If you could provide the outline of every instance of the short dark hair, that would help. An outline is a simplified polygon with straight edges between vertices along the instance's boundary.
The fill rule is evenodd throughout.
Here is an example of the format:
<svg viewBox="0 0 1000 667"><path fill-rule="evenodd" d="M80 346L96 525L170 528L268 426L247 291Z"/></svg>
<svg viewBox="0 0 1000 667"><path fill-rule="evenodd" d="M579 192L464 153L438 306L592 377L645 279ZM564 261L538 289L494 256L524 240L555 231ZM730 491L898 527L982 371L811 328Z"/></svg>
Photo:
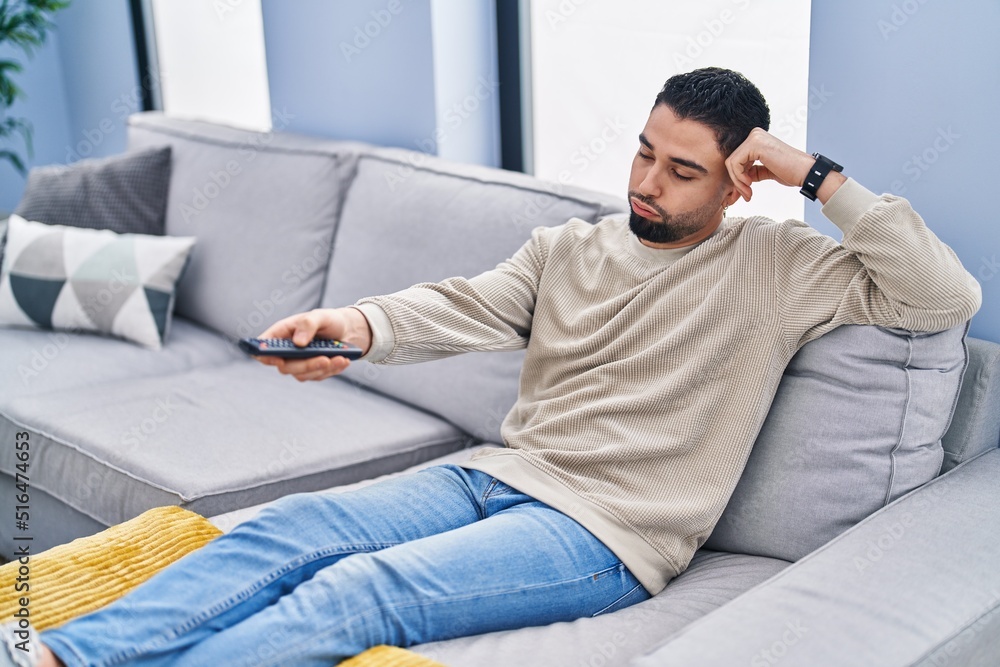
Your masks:
<svg viewBox="0 0 1000 667"><path fill-rule="evenodd" d="M679 118L697 121L706 125L714 131L720 151L727 157L745 140L753 128L758 127L768 131L770 122L769 108L759 89L739 72L716 67L707 67L669 77L656 99L653 108L662 103L667 105Z"/></svg>

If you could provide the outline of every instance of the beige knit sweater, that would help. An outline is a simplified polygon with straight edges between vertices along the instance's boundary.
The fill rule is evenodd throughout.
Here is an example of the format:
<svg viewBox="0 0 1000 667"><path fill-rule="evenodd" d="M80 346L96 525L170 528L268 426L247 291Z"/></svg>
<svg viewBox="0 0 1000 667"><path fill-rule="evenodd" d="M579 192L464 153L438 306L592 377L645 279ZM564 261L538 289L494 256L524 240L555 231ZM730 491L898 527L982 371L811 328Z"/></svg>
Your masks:
<svg viewBox="0 0 1000 667"><path fill-rule="evenodd" d="M480 276L426 283L389 295L361 299L357 304L373 326L374 342L366 360L386 364L421 362L469 351L527 348L517 401L500 428L506 448L481 453L462 466L485 472L575 518L618 555L652 595L683 570L716 524L739 478L788 361L802 345L843 324L870 324L924 331L942 330L969 320L981 304L980 286L903 198L875 195L849 179L825 205L822 212L845 232L842 245L798 221L779 223L760 217L726 220L716 233L688 251L654 250L639 243L622 215L591 224L575 218L558 227L533 229L531 238L513 257Z"/></svg>

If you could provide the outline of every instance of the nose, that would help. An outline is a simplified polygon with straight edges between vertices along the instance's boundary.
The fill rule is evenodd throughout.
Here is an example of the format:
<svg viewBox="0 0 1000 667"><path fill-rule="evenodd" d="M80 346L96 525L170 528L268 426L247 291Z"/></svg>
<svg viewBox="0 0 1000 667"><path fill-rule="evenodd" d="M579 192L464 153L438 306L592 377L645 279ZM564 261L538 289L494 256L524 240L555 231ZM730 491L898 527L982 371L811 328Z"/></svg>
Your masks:
<svg viewBox="0 0 1000 667"><path fill-rule="evenodd" d="M644 174L642 179L639 184L637 189L640 194L654 198L658 198L661 193L659 182L656 173L656 169L651 167Z"/></svg>

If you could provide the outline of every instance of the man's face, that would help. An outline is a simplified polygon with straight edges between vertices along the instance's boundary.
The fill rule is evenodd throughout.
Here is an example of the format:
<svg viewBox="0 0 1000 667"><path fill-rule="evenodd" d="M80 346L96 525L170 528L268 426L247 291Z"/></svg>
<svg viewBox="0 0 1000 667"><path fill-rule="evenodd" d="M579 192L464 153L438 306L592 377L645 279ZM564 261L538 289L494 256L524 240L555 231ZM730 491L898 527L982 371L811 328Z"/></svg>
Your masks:
<svg viewBox="0 0 1000 667"><path fill-rule="evenodd" d="M628 193L631 205L630 228L644 244L654 247L681 247L699 242L713 233L722 219L723 207L738 198L725 166L725 158L719 150L714 133L708 126L696 121L679 119L667 105L660 103L653 109L639 138L639 147L632 164Z"/></svg>

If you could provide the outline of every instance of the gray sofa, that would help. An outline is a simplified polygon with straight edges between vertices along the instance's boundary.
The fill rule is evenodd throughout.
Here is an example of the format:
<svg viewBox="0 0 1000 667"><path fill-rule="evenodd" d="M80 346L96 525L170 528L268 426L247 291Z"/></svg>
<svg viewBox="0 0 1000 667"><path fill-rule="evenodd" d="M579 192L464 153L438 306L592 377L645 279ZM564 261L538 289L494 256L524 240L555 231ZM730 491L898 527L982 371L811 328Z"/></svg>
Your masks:
<svg viewBox="0 0 1000 667"><path fill-rule="evenodd" d="M173 157L166 232L199 239L179 285L173 325L163 350L151 351L110 337L0 328L0 438L13 444L15 432L29 432L32 444L31 509L34 552L102 529L157 506L173 503L198 512L226 531L281 495L305 491L338 493L384 476L470 456L472 448L500 446L499 425L515 398L522 352L472 353L425 364L392 367L356 362L343 377L303 385L245 358L232 343L284 316L457 275L474 275L509 257L538 225L558 225L575 216L592 222L626 209L622 200L499 170L451 164L419 153L282 134L262 134L146 113L130 118L129 149L170 144ZM742 478L715 531L684 573L650 601L605 616L413 647L448 665L1000 665L1000 568L995 567L1000 520L994 485L1000 469L1000 345L967 337L965 325L935 335L848 325L803 347L787 369ZM15 452L0 448L0 498L14 498ZM10 558L15 545L13 521L0 521L0 554Z"/></svg>

